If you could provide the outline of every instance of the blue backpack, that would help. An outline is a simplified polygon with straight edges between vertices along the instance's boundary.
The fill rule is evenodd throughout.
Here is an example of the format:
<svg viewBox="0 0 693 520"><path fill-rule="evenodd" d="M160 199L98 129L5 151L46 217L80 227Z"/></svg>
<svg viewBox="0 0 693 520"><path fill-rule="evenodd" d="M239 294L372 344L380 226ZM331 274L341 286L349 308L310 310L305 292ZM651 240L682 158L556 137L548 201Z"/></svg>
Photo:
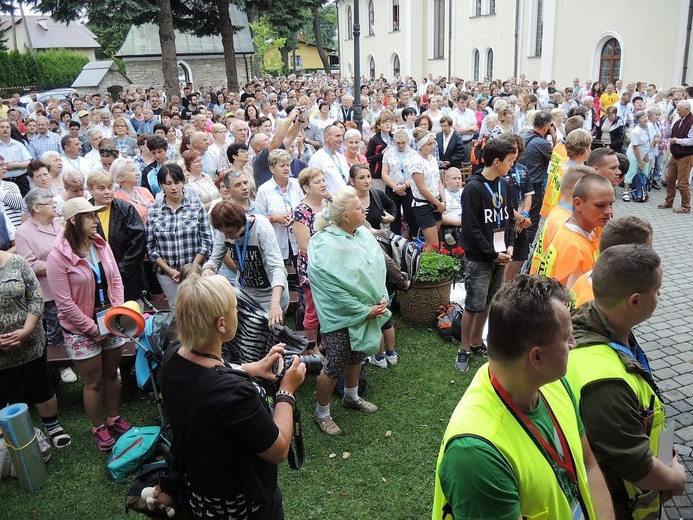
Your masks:
<svg viewBox="0 0 693 520"><path fill-rule="evenodd" d="M635 175L630 185L631 200L637 202L645 202L649 199L648 186L648 179L642 171L638 171Z"/></svg>
<svg viewBox="0 0 693 520"><path fill-rule="evenodd" d="M114 480L119 481L138 470L141 466L151 458L153 454L161 434L161 428L157 426L150 426L148 427L133 427L122 435L115 444L111 454L108 459L107 466L110 475Z"/></svg>

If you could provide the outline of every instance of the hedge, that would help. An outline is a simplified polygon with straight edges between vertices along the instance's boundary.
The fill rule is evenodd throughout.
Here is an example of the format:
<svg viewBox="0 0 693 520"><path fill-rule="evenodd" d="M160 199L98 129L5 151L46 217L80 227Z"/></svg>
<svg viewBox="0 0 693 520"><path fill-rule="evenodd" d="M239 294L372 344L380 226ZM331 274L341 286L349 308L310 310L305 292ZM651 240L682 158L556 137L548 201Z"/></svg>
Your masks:
<svg viewBox="0 0 693 520"><path fill-rule="evenodd" d="M0 89L11 89L18 90L25 86L35 87L39 90L45 90L66 87L70 87L83 68L89 61L87 56L79 52L62 49L38 51L34 57L28 52L20 53L16 50L8 52L0 50Z"/></svg>

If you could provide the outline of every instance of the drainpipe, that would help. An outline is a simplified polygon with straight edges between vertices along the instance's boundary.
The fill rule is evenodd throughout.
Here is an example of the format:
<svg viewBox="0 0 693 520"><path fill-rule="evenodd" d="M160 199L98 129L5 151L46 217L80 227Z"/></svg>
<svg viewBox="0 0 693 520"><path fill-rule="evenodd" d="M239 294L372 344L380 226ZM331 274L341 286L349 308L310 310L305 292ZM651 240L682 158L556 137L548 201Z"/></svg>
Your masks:
<svg viewBox="0 0 693 520"><path fill-rule="evenodd" d="M452 5L452 0L449 0L448 14L449 22L449 32L448 37L449 41L448 52L448 59L447 76L449 82L451 76L452 62L451 64L452 52L453 26Z"/></svg>
<svg viewBox="0 0 693 520"><path fill-rule="evenodd" d="M684 48L683 63L681 81L681 85L685 85L686 81L688 65L688 60L691 35L693 19L693 0L689 0L688 18L687 22L685 47Z"/></svg>
<svg viewBox="0 0 693 520"><path fill-rule="evenodd" d="M513 63L514 76L517 81L518 75L518 67L519 45L519 32L520 18L519 14L520 6L520 0L515 0L515 11L514 44L514 65ZM693 0L690 1L693 2Z"/></svg>

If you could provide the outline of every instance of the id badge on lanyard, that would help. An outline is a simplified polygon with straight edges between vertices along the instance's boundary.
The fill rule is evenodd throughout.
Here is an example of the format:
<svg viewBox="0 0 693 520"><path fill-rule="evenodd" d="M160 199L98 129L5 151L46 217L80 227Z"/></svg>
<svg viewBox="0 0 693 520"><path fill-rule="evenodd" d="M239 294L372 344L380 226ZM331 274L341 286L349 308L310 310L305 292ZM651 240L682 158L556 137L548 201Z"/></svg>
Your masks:
<svg viewBox="0 0 693 520"><path fill-rule="evenodd" d="M105 305L105 296L101 276L101 270L95 254L93 246L90 249L92 264L87 260L94 274L95 280L98 290L100 305L95 309L96 319L99 330L99 334L103 336L109 335L110 333L105 323L105 318L106 314L111 307L110 305Z"/></svg>
<svg viewBox="0 0 693 520"><path fill-rule="evenodd" d="M493 241L494 249L496 253L506 253L507 249L505 242L505 229L498 229L493 232Z"/></svg>

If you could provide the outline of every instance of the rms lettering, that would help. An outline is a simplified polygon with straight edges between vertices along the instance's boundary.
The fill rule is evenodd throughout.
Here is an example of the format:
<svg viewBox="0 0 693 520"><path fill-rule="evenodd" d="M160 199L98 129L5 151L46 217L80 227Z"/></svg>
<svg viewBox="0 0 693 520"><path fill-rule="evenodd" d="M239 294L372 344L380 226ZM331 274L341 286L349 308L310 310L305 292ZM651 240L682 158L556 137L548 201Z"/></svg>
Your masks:
<svg viewBox="0 0 693 520"><path fill-rule="evenodd" d="M498 212L495 208L491 209L485 208L484 211L484 224L493 223L498 223ZM501 220L508 220L509 217L507 209L504 205L500 211Z"/></svg>

